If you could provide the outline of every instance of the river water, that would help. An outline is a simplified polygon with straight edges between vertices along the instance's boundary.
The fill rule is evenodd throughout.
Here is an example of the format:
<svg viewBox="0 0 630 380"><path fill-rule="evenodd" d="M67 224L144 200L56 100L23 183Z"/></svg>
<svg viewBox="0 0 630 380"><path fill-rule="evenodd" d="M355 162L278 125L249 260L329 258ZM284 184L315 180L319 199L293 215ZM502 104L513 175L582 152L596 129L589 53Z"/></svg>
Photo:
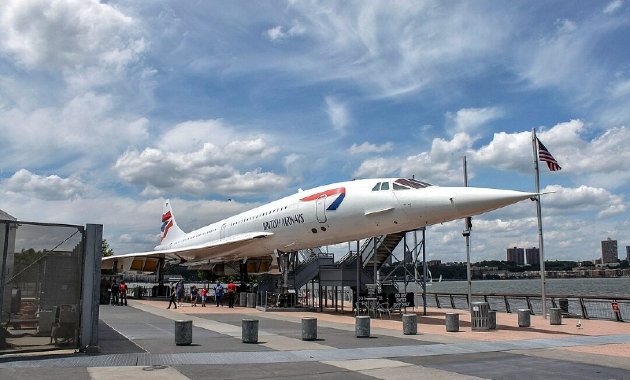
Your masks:
<svg viewBox="0 0 630 380"><path fill-rule="evenodd" d="M582 278L560 279L547 279L546 293L549 295L568 295L573 296L586 295L612 297L614 296L625 297L630 297L630 277L622 277L618 278ZM513 280L476 280L471 282L472 293L479 293L483 294L494 293L521 294L541 294L541 279L515 279ZM467 281L443 281L439 282L428 283L427 292L452 292L465 293L469 290ZM407 287L408 291L415 291L414 284L410 283ZM399 289L402 292L404 288L404 283L398 283Z"/></svg>

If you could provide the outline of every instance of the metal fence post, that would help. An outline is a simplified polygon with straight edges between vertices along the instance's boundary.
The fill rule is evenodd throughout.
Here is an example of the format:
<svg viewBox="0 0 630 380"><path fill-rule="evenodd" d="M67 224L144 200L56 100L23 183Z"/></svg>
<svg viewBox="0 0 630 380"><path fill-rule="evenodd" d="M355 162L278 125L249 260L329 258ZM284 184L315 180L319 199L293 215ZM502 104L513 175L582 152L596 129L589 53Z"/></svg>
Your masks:
<svg viewBox="0 0 630 380"><path fill-rule="evenodd" d="M85 240L83 256L83 266L81 306L81 317L80 326L81 331L79 348L83 350L90 352L98 351L98 329L100 294L100 273L102 253L102 240L103 226L99 224L87 224L85 232Z"/></svg>

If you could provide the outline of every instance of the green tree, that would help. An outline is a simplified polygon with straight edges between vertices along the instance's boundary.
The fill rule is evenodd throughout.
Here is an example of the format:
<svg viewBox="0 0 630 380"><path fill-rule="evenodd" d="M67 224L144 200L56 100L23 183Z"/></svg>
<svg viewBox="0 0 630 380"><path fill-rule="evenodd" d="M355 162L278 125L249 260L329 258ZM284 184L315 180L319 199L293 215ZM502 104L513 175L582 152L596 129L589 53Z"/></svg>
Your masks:
<svg viewBox="0 0 630 380"><path fill-rule="evenodd" d="M106 239L102 239L102 256L104 257L113 256L114 254L114 252L110 247Z"/></svg>

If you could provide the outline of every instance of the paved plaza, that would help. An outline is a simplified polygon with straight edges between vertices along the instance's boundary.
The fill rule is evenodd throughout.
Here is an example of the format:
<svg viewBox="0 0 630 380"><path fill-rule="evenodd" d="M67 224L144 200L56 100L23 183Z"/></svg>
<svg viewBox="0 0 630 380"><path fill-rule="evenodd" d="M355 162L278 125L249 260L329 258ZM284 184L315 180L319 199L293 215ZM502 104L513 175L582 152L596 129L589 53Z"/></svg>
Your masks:
<svg viewBox="0 0 630 380"><path fill-rule="evenodd" d="M576 326L577 319L564 319L562 325L550 325L549 320L538 316L531 316L531 327L518 327L517 314L497 313L497 330L472 331L468 312L460 311L460 332L445 332L445 313L453 310L429 309L426 317L418 310L418 335L403 335L400 316L371 319L371 335L368 339L355 337L354 316L348 312L303 313L299 312L265 312L250 308L196 307L186 305L175 310L168 310L164 301L131 300L128 307L104 305L100 309L100 354L77 354L67 350L0 356L0 378L13 379L195 379L213 378L230 379L405 379L508 379L512 378L545 379L630 379L630 323L606 321L582 320L581 327ZM192 345L175 345L174 326L176 320L191 320L193 324ZM243 319L259 319L258 344L243 343L241 339L241 324ZM318 318L318 340L304 342L301 337L301 320L304 316Z"/></svg>

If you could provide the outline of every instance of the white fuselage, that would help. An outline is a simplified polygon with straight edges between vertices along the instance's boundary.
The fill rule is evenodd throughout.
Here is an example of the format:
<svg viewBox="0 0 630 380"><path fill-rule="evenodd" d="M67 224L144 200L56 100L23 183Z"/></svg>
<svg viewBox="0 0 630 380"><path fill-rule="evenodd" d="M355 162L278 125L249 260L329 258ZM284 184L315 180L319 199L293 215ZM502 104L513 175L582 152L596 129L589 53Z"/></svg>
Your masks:
<svg viewBox="0 0 630 380"><path fill-rule="evenodd" d="M186 261L205 260L217 261L242 259L270 255L276 250L287 252L357 240L370 237L411 230L434 224L475 215L496 209L536 195L517 191L474 188L429 186L417 188L409 188L393 183L401 179L391 178L359 180L331 184L300 192L220 221L188 233L173 241L156 247L157 250L180 249L209 242L225 240L236 235L252 232L268 232L273 234L242 249L226 251L209 258L193 252L185 256Z"/></svg>

